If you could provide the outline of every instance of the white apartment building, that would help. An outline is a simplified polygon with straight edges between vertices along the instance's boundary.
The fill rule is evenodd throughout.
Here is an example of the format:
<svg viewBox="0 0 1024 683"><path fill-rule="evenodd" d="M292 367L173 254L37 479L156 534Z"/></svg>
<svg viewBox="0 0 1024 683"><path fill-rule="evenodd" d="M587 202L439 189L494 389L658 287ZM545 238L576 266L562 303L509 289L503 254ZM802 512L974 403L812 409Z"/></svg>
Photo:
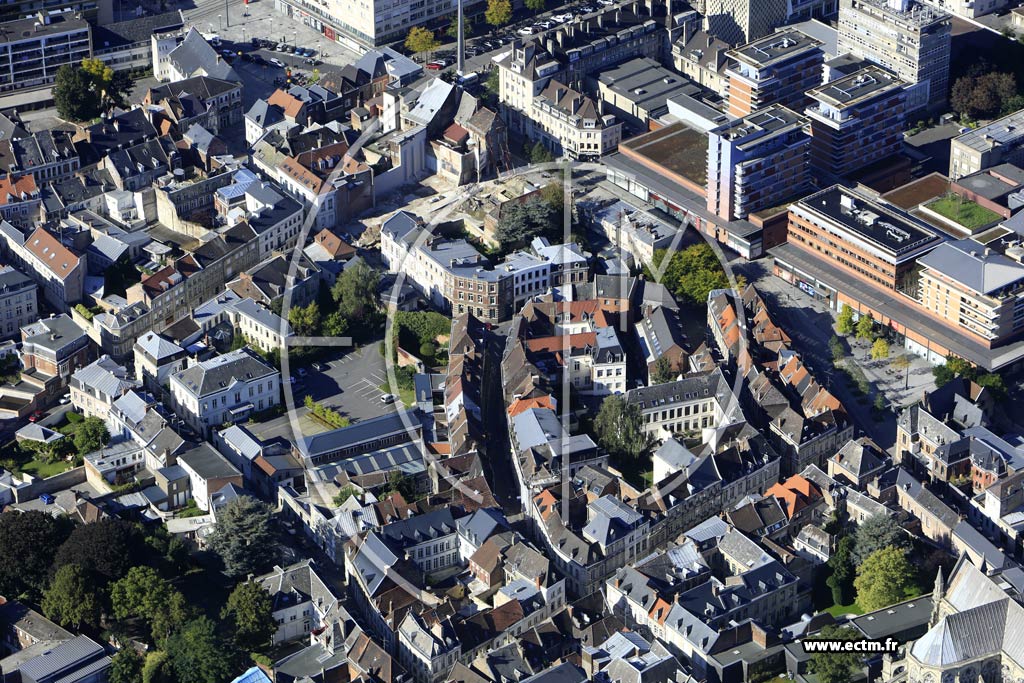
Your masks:
<svg viewBox="0 0 1024 683"><path fill-rule="evenodd" d="M252 414L275 406L279 401L280 375L278 371L261 360L253 352L243 348L196 364L170 376L170 389L172 406L176 413L199 433L207 437L212 427L247 419Z"/></svg>
<svg viewBox="0 0 1024 683"><path fill-rule="evenodd" d="M631 390L626 393L626 400L639 406L643 419L645 431L661 440L672 434L700 434L702 429L718 427L733 418L742 418L739 400L733 393L720 369L716 368L711 373L686 377L680 380Z"/></svg>
<svg viewBox="0 0 1024 683"><path fill-rule="evenodd" d="M137 388L140 384L129 377L127 369L114 361L106 354L73 373L70 382L70 400L75 409L86 417L97 417L107 422L114 402L130 390Z"/></svg>

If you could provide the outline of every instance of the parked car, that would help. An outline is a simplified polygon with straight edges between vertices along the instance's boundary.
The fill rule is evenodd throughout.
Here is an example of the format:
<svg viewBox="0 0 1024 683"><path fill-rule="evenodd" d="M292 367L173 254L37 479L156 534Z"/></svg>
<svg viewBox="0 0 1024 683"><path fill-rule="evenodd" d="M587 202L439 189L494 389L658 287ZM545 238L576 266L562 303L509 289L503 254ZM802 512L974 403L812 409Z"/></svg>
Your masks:
<svg viewBox="0 0 1024 683"><path fill-rule="evenodd" d="M268 60L270 64L276 67L281 69L285 68L285 64L276 58L272 58Z"/></svg>
<svg viewBox="0 0 1024 683"><path fill-rule="evenodd" d="M319 372L324 372L328 370L328 365L318 362L313 362L312 365L313 369Z"/></svg>
<svg viewBox="0 0 1024 683"><path fill-rule="evenodd" d="M552 28L553 24L549 21L543 21L537 22L533 25L536 27L540 27L544 29L548 29Z"/></svg>
<svg viewBox="0 0 1024 683"><path fill-rule="evenodd" d="M535 29L532 27L523 27L517 31L518 34L523 35L531 35L535 33Z"/></svg>
<svg viewBox="0 0 1024 683"><path fill-rule="evenodd" d="M305 368L298 368L297 371L297 375L301 378L305 378L308 374L308 370Z"/></svg>
<svg viewBox="0 0 1024 683"><path fill-rule="evenodd" d="M43 417L44 414L42 410L37 410L31 414L28 419L30 422L34 423Z"/></svg>
<svg viewBox="0 0 1024 683"><path fill-rule="evenodd" d="M380 400L382 404L388 405L395 402L397 398L395 395L388 393L381 395Z"/></svg>
<svg viewBox="0 0 1024 683"><path fill-rule="evenodd" d="M444 63L439 61L431 61L426 64L426 69L431 70L440 70L444 68Z"/></svg>
<svg viewBox="0 0 1024 683"><path fill-rule="evenodd" d="M68 396L63 396L59 401L60 406L61 405L66 405L70 403L70 397Z"/></svg>

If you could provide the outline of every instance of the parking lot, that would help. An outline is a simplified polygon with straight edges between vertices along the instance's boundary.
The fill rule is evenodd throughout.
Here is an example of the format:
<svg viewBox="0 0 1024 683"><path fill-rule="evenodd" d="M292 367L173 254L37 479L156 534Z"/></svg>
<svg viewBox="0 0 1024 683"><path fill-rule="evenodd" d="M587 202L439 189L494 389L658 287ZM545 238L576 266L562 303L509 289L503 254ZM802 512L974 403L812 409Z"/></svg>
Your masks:
<svg viewBox="0 0 1024 683"><path fill-rule="evenodd" d="M320 372L305 364L301 365L307 373L306 377L300 378L297 364L289 370L298 381L293 387L293 395L297 406L302 406L307 395L346 416L354 422L379 416L396 409L396 404L385 405L379 398L385 393L379 388L387 383L384 359L378 349L378 342L353 351L347 351L335 359L320 361L326 368Z"/></svg>

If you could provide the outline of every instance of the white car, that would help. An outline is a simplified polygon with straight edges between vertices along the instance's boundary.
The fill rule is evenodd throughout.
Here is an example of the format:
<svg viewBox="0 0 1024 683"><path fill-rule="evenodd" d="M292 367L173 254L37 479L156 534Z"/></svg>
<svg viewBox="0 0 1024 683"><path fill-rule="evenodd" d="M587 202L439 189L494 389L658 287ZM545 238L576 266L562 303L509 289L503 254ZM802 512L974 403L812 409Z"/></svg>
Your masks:
<svg viewBox="0 0 1024 683"><path fill-rule="evenodd" d="M394 394L386 393L381 396L380 399L381 403L388 405L394 402L398 398Z"/></svg>
<svg viewBox="0 0 1024 683"><path fill-rule="evenodd" d="M535 31L533 27L525 27L518 30L517 33L521 35L532 35Z"/></svg>
<svg viewBox="0 0 1024 683"><path fill-rule="evenodd" d="M269 58L269 63L278 68L285 69L285 64L276 58Z"/></svg>

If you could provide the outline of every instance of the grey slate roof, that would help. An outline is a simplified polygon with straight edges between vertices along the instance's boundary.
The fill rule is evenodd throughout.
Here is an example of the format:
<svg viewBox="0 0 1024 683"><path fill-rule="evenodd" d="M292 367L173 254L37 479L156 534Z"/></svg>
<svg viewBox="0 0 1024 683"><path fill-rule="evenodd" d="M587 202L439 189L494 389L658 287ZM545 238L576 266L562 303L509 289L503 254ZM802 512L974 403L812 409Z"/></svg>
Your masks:
<svg viewBox="0 0 1024 683"><path fill-rule="evenodd" d="M207 42L195 27L192 27L178 46L169 53L169 58L176 69L187 77L195 75L201 70L207 75L221 80L238 81L237 75L234 71Z"/></svg>
<svg viewBox="0 0 1024 683"><path fill-rule="evenodd" d="M277 370L256 357L253 353L244 348L236 350L197 364L183 370L172 376L180 382L188 392L199 398L224 390L237 380L251 381L277 374Z"/></svg>
<svg viewBox="0 0 1024 683"><path fill-rule="evenodd" d="M171 357L184 352L184 349L173 342L152 331L148 331L138 338L136 342L137 347L147 354L150 358L157 361L158 366L160 360Z"/></svg>
<svg viewBox="0 0 1024 683"><path fill-rule="evenodd" d="M402 549L432 539L454 534L456 529L454 520L448 508L443 508L438 510L418 515L386 525L379 530L382 538Z"/></svg>

